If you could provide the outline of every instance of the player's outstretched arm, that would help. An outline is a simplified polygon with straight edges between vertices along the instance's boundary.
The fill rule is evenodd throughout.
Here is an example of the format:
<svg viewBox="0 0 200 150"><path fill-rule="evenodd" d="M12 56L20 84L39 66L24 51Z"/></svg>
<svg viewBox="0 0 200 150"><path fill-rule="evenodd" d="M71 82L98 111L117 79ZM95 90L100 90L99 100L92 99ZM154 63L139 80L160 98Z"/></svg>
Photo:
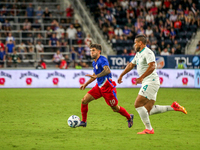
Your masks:
<svg viewBox="0 0 200 150"><path fill-rule="evenodd" d="M118 82L119 84L122 83L122 77L127 73L132 70L135 66L135 64L131 63L129 63L121 74L118 79Z"/></svg>
<svg viewBox="0 0 200 150"><path fill-rule="evenodd" d="M87 75L85 76L89 76L91 77L88 81L80 87L80 90L84 90L88 85L96 79L97 78L94 78L90 76L94 76L95 74L92 75Z"/></svg>

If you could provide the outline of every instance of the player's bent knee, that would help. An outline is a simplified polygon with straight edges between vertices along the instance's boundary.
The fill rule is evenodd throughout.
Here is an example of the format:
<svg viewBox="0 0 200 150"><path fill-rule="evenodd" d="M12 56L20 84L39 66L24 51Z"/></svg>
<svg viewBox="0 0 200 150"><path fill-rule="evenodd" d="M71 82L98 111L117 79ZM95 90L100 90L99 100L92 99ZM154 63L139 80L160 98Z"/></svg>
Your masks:
<svg viewBox="0 0 200 150"><path fill-rule="evenodd" d="M88 104L88 103L85 97L83 98L82 98L81 102L82 100L82 104Z"/></svg>
<svg viewBox="0 0 200 150"><path fill-rule="evenodd" d="M114 106L116 107L111 107L114 112L119 112L120 108L119 106Z"/></svg>

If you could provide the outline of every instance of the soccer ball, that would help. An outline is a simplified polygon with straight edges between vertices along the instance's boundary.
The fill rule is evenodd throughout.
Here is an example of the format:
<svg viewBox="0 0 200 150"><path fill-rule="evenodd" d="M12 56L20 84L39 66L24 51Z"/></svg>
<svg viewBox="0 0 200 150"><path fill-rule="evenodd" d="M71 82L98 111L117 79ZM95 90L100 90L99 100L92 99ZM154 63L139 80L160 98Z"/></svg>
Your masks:
<svg viewBox="0 0 200 150"><path fill-rule="evenodd" d="M68 124L70 127L75 128L79 126L80 124L80 118L78 116L74 115L73 115L69 117L68 120Z"/></svg>

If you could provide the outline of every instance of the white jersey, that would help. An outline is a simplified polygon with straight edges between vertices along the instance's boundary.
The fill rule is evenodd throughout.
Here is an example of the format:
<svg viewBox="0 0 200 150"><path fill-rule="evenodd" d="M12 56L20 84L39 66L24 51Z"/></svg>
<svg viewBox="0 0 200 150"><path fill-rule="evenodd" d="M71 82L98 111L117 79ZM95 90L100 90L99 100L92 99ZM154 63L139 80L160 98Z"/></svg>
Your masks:
<svg viewBox="0 0 200 150"><path fill-rule="evenodd" d="M142 76L149 66L147 65L151 62L155 62L157 68L156 59L155 61L155 56L152 50L151 50L147 47L146 47L141 51L136 53L136 54L133 60L131 61L132 63L137 65L137 69L139 76ZM146 83L159 84L160 84L158 74L157 76L156 68L152 73L143 79L142 84Z"/></svg>

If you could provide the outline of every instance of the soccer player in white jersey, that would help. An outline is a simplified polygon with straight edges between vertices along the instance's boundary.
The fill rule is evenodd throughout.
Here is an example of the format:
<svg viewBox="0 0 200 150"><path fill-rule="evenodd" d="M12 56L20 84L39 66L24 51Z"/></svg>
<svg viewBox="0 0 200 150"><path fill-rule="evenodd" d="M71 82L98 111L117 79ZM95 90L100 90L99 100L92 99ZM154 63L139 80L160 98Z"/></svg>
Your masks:
<svg viewBox="0 0 200 150"><path fill-rule="evenodd" d="M144 35L137 35L134 42L134 46L137 51L137 52L133 60L129 63L121 74L118 79L118 83L121 84L123 76L130 71L137 65L137 69L139 76L140 77L136 79L136 84L142 84L142 86L135 101L135 107L137 112L139 113L140 117L144 124L146 128L144 131L136 133L139 134L154 134L154 130L151 125L149 118L149 115L175 110L176 111L180 111L186 114L187 114L187 112L184 107L179 105L177 102L173 102L171 106L166 106L154 105L156 98L160 85L159 78L156 72L156 67L157 65L155 60L155 56L151 49L149 49L146 45L146 36Z"/></svg>

